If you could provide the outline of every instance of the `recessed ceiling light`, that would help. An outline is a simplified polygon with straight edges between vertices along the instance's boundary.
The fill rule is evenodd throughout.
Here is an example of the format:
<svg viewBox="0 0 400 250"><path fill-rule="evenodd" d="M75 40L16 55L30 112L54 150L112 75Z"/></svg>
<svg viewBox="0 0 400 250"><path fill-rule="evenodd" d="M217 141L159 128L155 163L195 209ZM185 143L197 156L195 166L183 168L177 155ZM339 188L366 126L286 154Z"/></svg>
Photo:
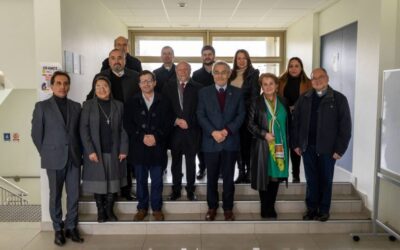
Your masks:
<svg viewBox="0 0 400 250"><path fill-rule="evenodd" d="M178 1L177 3L178 7L183 8L185 8L187 6L187 2L183 1Z"/></svg>

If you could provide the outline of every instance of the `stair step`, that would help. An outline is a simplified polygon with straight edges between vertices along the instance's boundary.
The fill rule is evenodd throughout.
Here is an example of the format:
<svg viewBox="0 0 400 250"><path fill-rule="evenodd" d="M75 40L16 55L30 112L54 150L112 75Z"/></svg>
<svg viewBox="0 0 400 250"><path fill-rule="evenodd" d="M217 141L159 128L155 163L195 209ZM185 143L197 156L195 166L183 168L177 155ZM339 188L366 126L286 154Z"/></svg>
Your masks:
<svg viewBox="0 0 400 250"><path fill-rule="evenodd" d="M305 195L303 194L278 194L277 198L278 202L279 200L284 201L300 201L298 200L304 201L305 199ZM336 194L332 195L332 200L360 200L359 196L353 193L354 194ZM236 193L234 201L259 201L259 195L257 194L241 195L237 195ZM81 196L79 201L94 201L94 197L92 196ZM202 195L201 194L197 195L199 201L206 201L206 195ZM186 196L182 194L181 198L174 202L186 201L189 201ZM170 195L163 195L163 199L164 201L168 201L168 196ZM118 197L117 200L120 201L127 201L126 199L122 197ZM220 194L220 200L222 200L222 194Z"/></svg>
<svg viewBox="0 0 400 250"><path fill-rule="evenodd" d="M236 221L230 222L224 221L222 214L218 214L214 222L204 221L204 213L192 214L171 214L165 213L166 220L161 222L157 221L152 221L151 215L147 217L147 221L137 222L132 222L133 214L118 214L120 221L116 222L96 223L96 215L92 214L80 214L79 229L85 234L107 235L126 234L195 234L239 234L292 233L352 233L371 232L371 221L366 213L352 213L348 214L338 213L332 213L331 219L326 222L312 221L302 221L300 213L291 213L287 214L283 213L278 213L278 220L262 220L258 214L236 214ZM51 223L42 226L42 230L51 230Z"/></svg>
<svg viewBox="0 0 400 250"><path fill-rule="evenodd" d="M205 215L205 211L204 213L176 214L165 213L165 222L197 222L204 221ZM330 221L339 221L370 220L370 215L366 212L355 212L351 213L332 213L330 217ZM259 213L235 213L235 221L272 221L274 220L270 220L262 218ZM278 213L278 217L275 221L279 222L291 221L306 222L302 220L303 213ZM119 220L118 222L107 222L106 224L118 223L127 222L138 223L142 222L133 222L133 218L134 214L120 213L116 213ZM97 214L80 214L79 217L80 222L97 222ZM156 222L150 212L143 222ZM224 221L223 211L220 211L216 217L216 221Z"/></svg>
<svg viewBox="0 0 400 250"><path fill-rule="evenodd" d="M200 213L208 210L207 201L163 201L163 211L172 214L180 214L184 213L188 214L193 213ZM331 212L341 212L345 213L356 212L361 212L363 209L363 205L360 199L353 200L349 199L350 200L332 200ZM306 208L303 200L285 201L278 200L275 207L278 212L285 213L296 213L305 211ZM258 213L260 210L260 203L258 200L250 201L241 201L235 200L234 212L245 213ZM115 204L115 211L122 213L135 213L136 211L137 201L117 201ZM92 213L97 213L95 202L91 201L80 201L79 206L79 210L81 214ZM222 212L222 202L220 202L220 209Z"/></svg>
<svg viewBox="0 0 400 250"><path fill-rule="evenodd" d="M306 194L306 183L289 183L287 188L285 183L281 183L279 190L279 194ZM332 193L335 194L350 194L354 193L354 191L351 183L343 182L338 182L333 184L333 188ZM250 187L250 184L235 184L235 194L240 195L258 195L258 191L255 190ZM206 195L207 186L206 183L200 183L196 185L196 193L202 195ZM164 183L163 195L166 195L170 194L172 189L172 184L168 183ZM219 192L222 192L222 181L219 184ZM184 186L182 189L182 194L186 194Z"/></svg>

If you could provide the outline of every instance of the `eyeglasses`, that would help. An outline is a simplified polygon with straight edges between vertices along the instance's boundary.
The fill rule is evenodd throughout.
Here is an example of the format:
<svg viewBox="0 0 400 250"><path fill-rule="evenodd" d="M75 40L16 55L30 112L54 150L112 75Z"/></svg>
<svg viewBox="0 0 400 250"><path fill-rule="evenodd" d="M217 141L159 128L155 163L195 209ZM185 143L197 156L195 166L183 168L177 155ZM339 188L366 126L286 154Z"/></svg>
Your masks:
<svg viewBox="0 0 400 250"><path fill-rule="evenodd" d="M153 83L153 80L144 80L139 82L141 84L149 84Z"/></svg>
<svg viewBox="0 0 400 250"><path fill-rule="evenodd" d="M319 81L325 79L325 76L321 76L319 77L315 77L311 78L311 81Z"/></svg>

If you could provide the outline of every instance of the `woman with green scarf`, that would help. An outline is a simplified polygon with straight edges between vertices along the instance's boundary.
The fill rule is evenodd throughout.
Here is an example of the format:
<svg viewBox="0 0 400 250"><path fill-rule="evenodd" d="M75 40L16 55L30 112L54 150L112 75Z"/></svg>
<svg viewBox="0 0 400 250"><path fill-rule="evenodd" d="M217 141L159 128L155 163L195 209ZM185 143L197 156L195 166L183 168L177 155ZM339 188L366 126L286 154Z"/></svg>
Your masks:
<svg viewBox="0 0 400 250"><path fill-rule="evenodd" d="M251 148L251 158L250 162L251 170L251 187L259 191L261 206L261 216L264 218L276 219L275 203L280 181L287 180L288 174L289 147L288 140L288 119L290 119L290 114L287 106L285 100L277 96L278 84L278 79L274 74L266 73L259 76L259 83L263 93L253 101L249 111L248 128L253 136Z"/></svg>

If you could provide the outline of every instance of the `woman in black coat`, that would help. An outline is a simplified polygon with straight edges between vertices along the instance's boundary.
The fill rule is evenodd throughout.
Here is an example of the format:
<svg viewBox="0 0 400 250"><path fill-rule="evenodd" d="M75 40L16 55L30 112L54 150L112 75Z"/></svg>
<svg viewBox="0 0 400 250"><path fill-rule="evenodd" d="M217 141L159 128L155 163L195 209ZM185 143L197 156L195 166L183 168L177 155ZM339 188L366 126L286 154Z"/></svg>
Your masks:
<svg viewBox="0 0 400 250"><path fill-rule="evenodd" d="M261 206L261 216L264 218L276 218L275 203L280 181L287 179L288 175L289 149L288 136L289 138L288 127L288 121L290 114L285 101L281 98L277 96L278 83L278 79L274 74L267 73L261 75L259 81L263 92L252 104L249 111L248 122L248 128L253 136L251 147L251 158L250 162L251 168L251 187L259 191Z"/></svg>
<svg viewBox="0 0 400 250"><path fill-rule="evenodd" d="M246 114L248 113L252 100L260 94L260 87L258 83L259 74L259 70L254 68L251 61L249 54L246 50L240 49L235 53L234 62L232 73L230 77L230 84L241 89L245 104L246 110ZM240 130L240 139L241 147L237 162L238 164L239 174L234 183L250 183L250 154L249 150L251 143L251 135L247 128L247 122L245 121L242 126Z"/></svg>
<svg viewBox="0 0 400 250"><path fill-rule="evenodd" d="M128 138L123 126L123 104L111 97L111 84L108 78L103 76L99 76L94 79L93 84L95 91L95 97L85 102L84 101L80 123L80 133L84 149L84 164L82 176L83 181L82 186L83 191L87 193L94 193L96 204L98 211L98 222L113 221L118 220L113 211L115 196L122 186L126 185L126 159L128 151Z"/></svg>

